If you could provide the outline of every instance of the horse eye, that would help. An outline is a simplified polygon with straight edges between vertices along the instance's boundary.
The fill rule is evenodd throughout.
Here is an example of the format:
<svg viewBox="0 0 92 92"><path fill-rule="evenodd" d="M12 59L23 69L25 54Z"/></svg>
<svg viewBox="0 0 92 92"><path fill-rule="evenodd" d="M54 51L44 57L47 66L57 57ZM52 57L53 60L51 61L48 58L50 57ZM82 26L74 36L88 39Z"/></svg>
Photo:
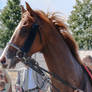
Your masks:
<svg viewBox="0 0 92 92"><path fill-rule="evenodd" d="M24 33L28 30L25 28L23 28L21 29L22 33Z"/></svg>
<svg viewBox="0 0 92 92"><path fill-rule="evenodd" d="M27 33L28 33L26 28L21 28L20 34L21 36L25 36L26 34Z"/></svg>

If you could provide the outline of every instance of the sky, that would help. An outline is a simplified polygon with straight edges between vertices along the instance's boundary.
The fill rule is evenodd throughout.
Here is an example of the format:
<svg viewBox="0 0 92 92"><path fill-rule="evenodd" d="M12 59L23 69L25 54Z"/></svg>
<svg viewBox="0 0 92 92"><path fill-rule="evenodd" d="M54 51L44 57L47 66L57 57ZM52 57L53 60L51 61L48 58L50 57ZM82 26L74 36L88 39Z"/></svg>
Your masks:
<svg viewBox="0 0 92 92"><path fill-rule="evenodd" d="M21 0L21 4L25 6L25 1L29 3L32 9L39 9L45 11L45 12L50 11L60 12L66 17L68 17L73 9L73 7L75 4L75 0ZM0 0L0 9L4 9L3 8L6 4L7 0Z"/></svg>

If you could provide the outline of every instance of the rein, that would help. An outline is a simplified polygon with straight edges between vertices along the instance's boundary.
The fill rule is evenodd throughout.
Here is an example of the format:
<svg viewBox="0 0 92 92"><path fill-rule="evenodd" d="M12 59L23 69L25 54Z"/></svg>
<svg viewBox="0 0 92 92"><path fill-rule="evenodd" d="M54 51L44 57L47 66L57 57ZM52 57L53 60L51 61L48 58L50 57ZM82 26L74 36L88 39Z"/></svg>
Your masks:
<svg viewBox="0 0 92 92"><path fill-rule="evenodd" d="M75 92L84 92L82 90L72 85L68 82L64 80L62 80L64 79L60 77L60 76L53 72L50 72L39 66L39 65L36 61L31 58L32 57L27 56L27 54L31 47L36 36L37 32L38 32L40 36L40 41L41 39L41 35L39 29L39 25L34 23L32 26L31 31L30 29L30 34L29 34L27 39L24 43L24 45L20 48L16 45L10 42L9 41L8 45L16 49L17 50L16 54L16 58L18 58L26 65L30 67L35 71L41 75L41 76L45 76L44 72L48 73L50 75L61 83L73 89L74 91ZM58 92L60 92L54 85L50 83L57 91ZM50 79L49 77L48 79Z"/></svg>
<svg viewBox="0 0 92 92"><path fill-rule="evenodd" d="M63 80L63 78L61 78L60 76L53 72L50 72L43 68L41 66L39 66L39 64L37 63L38 62L30 57L29 57L21 61L26 65L30 67L35 71L40 74L41 76L45 76L45 73L46 73L50 75L61 83L64 84L66 86L70 87L71 88L74 90L74 92L84 92L80 89L79 88L75 87L68 82L64 80ZM53 84L51 84L57 90L57 92L61 92L59 91L60 90L55 87ZM50 79L49 77L48 79ZM44 73L44 72L46 72Z"/></svg>
<svg viewBox="0 0 92 92"><path fill-rule="evenodd" d="M76 87L75 87L68 82L64 80L62 80L64 79L60 77L60 76L53 72L50 72L43 68L39 66L40 65L36 62L38 61L36 61L30 57L27 56L27 54L23 54L23 56L18 53L16 55L17 58L21 59L22 62L26 65L30 67L35 71L41 75L41 76L45 76L44 72L48 73L50 75L61 83L64 84L64 85L69 87L73 89L74 91L75 92L84 92L82 90ZM19 53L21 50L21 49L17 47L17 46L12 43L8 43L8 44L18 50ZM52 86L53 87L58 91L56 92L60 92L59 89L56 88L53 84L48 81ZM50 79L49 77L48 79Z"/></svg>

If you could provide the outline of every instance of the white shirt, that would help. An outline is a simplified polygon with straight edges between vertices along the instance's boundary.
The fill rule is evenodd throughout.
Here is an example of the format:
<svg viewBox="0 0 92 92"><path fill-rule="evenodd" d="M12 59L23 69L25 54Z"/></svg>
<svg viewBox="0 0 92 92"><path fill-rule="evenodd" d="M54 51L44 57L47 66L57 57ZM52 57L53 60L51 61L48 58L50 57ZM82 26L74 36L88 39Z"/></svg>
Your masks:
<svg viewBox="0 0 92 92"><path fill-rule="evenodd" d="M27 68L29 69L25 70L25 74L24 78L23 89L26 90L35 88L36 86L33 75L33 70L31 68ZM28 76L27 74L28 71Z"/></svg>

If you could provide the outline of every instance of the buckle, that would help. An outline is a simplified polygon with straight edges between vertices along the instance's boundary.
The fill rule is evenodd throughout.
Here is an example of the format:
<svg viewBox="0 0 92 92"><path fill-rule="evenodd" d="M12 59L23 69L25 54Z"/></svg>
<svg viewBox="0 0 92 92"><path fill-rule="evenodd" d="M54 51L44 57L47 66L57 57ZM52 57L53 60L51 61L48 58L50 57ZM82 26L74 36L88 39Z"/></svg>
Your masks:
<svg viewBox="0 0 92 92"><path fill-rule="evenodd" d="M16 56L17 58L22 59L24 57L24 53L21 51L17 51Z"/></svg>

